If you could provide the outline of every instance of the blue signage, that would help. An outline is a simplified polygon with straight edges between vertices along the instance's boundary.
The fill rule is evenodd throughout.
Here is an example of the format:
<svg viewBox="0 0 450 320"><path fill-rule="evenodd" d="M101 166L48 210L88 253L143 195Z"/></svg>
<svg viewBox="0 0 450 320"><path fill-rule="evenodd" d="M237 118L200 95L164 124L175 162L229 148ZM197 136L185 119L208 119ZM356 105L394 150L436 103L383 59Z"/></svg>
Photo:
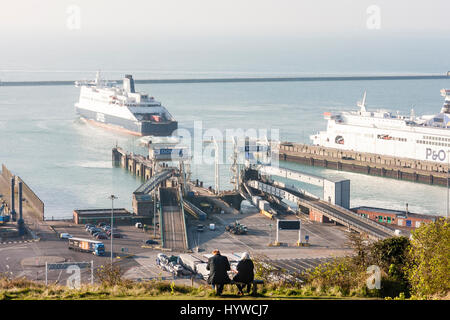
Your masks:
<svg viewBox="0 0 450 320"><path fill-rule="evenodd" d="M169 154L169 156L172 152L172 149L161 149L159 150L161 155L164 154Z"/></svg>

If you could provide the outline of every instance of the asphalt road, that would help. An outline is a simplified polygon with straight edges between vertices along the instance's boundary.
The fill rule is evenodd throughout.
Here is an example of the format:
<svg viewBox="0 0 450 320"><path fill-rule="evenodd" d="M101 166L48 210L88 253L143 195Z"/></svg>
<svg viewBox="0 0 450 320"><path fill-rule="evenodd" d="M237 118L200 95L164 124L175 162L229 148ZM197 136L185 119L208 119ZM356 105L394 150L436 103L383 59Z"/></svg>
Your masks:
<svg viewBox="0 0 450 320"><path fill-rule="evenodd" d="M176 200L177 199L176 195L177 189L173 188L161 188L161 195L163 227L164 247L169 248L175 250L183 250L187 249L186 245L186 241L184 229L183 225L184 223L183 217L181 209Z"/></svg>

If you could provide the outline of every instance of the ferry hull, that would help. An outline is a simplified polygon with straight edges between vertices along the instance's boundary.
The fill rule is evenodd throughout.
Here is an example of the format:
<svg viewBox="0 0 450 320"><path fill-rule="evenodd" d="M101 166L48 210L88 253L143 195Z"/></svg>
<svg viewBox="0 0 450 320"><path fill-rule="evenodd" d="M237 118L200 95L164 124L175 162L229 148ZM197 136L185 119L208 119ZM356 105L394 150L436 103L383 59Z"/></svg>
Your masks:
<svg viewBox="0 0 450 320"><path fill-rule="evenodd" d="M112 129L139 136L171 136L174 131L178 128L178 124L176 121L162 122L161 123L146 121L135 121L114 116L85 109L76 107L77 114L82 118L101 127Z"/></svg>

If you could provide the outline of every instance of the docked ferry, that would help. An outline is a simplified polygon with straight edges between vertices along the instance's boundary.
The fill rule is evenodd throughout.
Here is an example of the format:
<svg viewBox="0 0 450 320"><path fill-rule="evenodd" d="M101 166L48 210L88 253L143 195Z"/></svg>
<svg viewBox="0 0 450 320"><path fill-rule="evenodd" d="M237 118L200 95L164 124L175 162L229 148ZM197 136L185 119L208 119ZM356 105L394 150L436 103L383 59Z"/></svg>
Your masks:
<svg viewBox="0 0 450 320"><path fill-rule="evenodd" d="M424 115L418 118L412 109L410 115L404 116L384 110L371 111L366 109L366 93L358 104L359 110L335 113L325 112L323 117L328 121L326 130L310 136L314 145L333 148L398 157L437 162L446 164L449 160L450 142L450 89L442 89L441 94L444 98L444 103L439 113L432 115Z"/></svg>
<svg viewBox="0 0 450 320"><path fill-rule="evenodd" d="M95 81L74 82L77 87L81 87L79 100L75 105L77 114L83 119L101 126L119 130L131 134L141 136L170 136L177 128L178 124L165 107L148 94L135 91L134 78L130 75L125 75L123 82L123 86L118 86L115 82L102 80L98 71Z"/></svg>

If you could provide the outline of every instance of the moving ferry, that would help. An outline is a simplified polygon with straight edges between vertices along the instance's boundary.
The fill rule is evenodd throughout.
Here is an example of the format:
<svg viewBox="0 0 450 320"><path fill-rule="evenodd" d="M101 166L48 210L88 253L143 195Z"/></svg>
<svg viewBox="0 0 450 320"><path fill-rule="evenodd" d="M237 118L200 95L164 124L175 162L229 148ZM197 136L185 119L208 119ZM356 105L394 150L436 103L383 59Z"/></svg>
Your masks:
<svg viewBox="0 0 450 320"><path fill-rule="evenodd" d="M444 98L444 103L439 113L434 115L424 115L420 117L416 117L412 109L410 116L403 116L384 110L371 111L366 109L366 93L358 104L359 110L336 113L325 112L324 117L328 122L326 131L322 131L310 137L314 145L333 148L398 157L437 162L445 164L449 163L450 139L450 89L442 89L441 94Z"/></svg>
<svg viewBox="0 0 450 320"><path fill-rule="evenodd" d="M122 87L116 85L115 82L109 82L101 79L99 71L94 81L75 82L76 87L81 87L79 101L75 104L76 112L81 118L106 128L115 129L131 134L141 136L171 136L173 131L177 129L178 124L166 108L152 97L145 93L135 91L134 78L130 75L125 75Z"/></svg>

